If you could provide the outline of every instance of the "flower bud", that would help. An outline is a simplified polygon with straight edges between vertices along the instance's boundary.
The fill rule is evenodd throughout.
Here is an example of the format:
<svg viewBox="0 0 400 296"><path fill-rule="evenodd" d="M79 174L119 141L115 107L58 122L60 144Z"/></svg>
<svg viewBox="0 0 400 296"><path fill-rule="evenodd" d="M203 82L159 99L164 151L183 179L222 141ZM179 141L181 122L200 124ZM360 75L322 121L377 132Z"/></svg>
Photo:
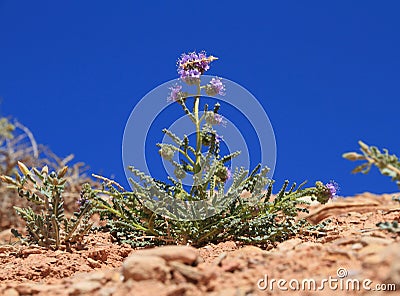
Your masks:
<svg viewBox="0 0 400 296"><path fill-rule="evenodd" d="M49 171L48 166L46 165L42 168L41 172L42 174L46 174L47 175Z"/></svg>
<svg viewBox="0 0 400 296"><path fill-rule="evenodd" d="M166 146L162 146L160 150L159 151L159 155L160 153L161 157L169 161L172 160L173 156L174 156L174 152L170 147Z"/></svg>
<svg viewBox="0 0 400 296"><path fill-rule="evenodd" d="M26 167L26 165L19 161L18 162L18 166L21 172L26 176L30 174L30 170Z"/></svg>
<svg viewBox="0 0 400 296"><path fill-rule="evenodd" d="M174 171L174 175L179 179L181 180L185 178L186 177L186 173L182 168L178 167L176 167Z"/></svg>
<svg viewBox="0 0 400 296"><path fill-rule="evenodd" d="M64 177L68 169L68 166L64 166L58 173L58 178L60 178Z"/></svg>
<svg viewBox="0 0 400 296"><path fill-rule="evenodd" d="M226 167L222 166L216 169L215 176L219 178L222 182L225 182L231 178L231 171Z"/></svg>
<svg viewBox="0 0 400 296"><path fill-rule="evenodd" d="M217 125L223 123L224 125L225 121L223 119L222 115L219 114L212 111L207 111L205 115L205 120L207 124L213 125Z"/></svg>
<svg viewBox="0 0 400 296"><path fill-rule="evenodd" d="M344 158L352 161L361 160L365 159L363 155L353 152L347 152L349 153L345 153L341 156Z"/></svg>
<svg viewBox="0 0 400 296"><path fill-rule="evenodd" d="M359 144L363 150L367 150L368 151L369 150L369 146L363 142L362 141L358 141Z"/></svg>
<svg viewBox="0 0 400 296"><path fill-rule="evenodd" d="M18 184L15 180L8 176L2 175L1 174L0 179L1 181L5 183L14 185L18 185Z"/></svg>
<svg viewBox="0 0 400 296"><path fill-rule="evenodd" d="M202 144L205 146L210 146L212 139L212 134L210 133L203 133L202 136Z"/></svg>
<svg viewBox="0 0 400 296"><path fill-rule="evenodd" d="M218 94L218 90L213 87L212 85L208 84L205 87L205 91L208 96L214 96Z"/></svg>

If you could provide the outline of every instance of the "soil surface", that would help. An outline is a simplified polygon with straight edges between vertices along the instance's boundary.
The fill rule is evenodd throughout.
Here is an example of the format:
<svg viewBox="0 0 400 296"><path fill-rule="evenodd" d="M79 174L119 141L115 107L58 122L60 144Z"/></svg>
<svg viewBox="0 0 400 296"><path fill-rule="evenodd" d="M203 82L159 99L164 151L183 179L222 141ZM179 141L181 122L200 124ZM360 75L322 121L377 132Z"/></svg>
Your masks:
<svg viewBox="0 0 400 296"><path fill-rule="evenodd" d="M233 241L207 246L197 249L187 246L161 247L134 251L130 246L113 244L109 235L104 233L91 234L87 238L87 243L80 248L61 251L52 251L37 247L20 246L12 237L9 229L0 233L0 295L14 296L23 295L157 295L161 296L196 295L394 295L400 295L400 234L377 229L376 223L384 221L400 221L400 205L392 200L393 194L375 195L366 193L350 198L338 198L325 205L310 206L310 213L305 215L310 222L318 223L326 219L332 220L325 232L302 233L286 242L261 247L241 245Z"/></svg>

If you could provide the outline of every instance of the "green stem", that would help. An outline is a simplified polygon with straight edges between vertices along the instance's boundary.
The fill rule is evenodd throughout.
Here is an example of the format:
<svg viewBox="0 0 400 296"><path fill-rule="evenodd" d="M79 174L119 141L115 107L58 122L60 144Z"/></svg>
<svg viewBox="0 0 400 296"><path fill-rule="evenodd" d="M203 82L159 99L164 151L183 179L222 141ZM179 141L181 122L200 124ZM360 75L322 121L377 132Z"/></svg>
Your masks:
<svg viewBox="0 0 400 296"><path fill-rule="evenodd" d="M197 95L195 96L194 107L194 111L196 130L196 155L195 168L194 173L196 174L200 172L201 150L202 141L201 137L200 128L199 109L200 95L201 92L200 81L197 85Z"/></svg>
<svg viewBox="0 0 400 296"><path fill-rule="evenodd" d="M182 150L178 148L177 151L181 153L192 165L195 165L195 163L190 157L187 153Z"/></svg>

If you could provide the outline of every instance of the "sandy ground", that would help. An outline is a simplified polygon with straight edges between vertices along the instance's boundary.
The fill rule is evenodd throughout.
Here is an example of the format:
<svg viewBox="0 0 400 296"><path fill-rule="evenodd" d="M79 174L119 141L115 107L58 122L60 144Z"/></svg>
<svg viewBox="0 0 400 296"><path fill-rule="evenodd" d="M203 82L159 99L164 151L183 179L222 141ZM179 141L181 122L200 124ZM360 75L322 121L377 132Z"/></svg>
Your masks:
<svg viewBox="0 0 400 296"><path fill-rule="evenodd" d="M171 296L184 295L367 295L400 295L400 235L377 229L376 222L400 220L400 205L392 201L392 194L376 195L367 193L350 198L339 198L328 204L310 207L310 213L306 216L310 222L317 223L328 218L332 220L325 232L302 233L292 239L278 244L260 247L241 245L233 241L203 247L198 249L183 246L175 247L162 247L144 250L133 250L130 246L113 244L108 234L104 233L91 234L86 238L87 243L74 249L66 251L51 251L36 247L21 246L14 242L8 229L0 233L0 295L102 295L167 295Z"/></svg>

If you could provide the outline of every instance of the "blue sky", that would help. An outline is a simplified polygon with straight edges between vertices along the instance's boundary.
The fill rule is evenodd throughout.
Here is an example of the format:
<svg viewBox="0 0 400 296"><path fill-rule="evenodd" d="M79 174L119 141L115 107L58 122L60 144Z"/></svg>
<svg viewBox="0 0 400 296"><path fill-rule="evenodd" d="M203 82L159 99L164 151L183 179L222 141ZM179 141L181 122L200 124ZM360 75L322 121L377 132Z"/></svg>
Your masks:
<svg viewBox="0 0 400 296"><path fill-rule="evenodd" d="M334 179L341 185L341 194L348 195L366 191L377 192L394 192L398 188L387 178L374 171L368 176L349 174L355 164L340 158L343 152L356 150L358 139L400 153L400 139L395 128L399 125L400 35L399 1L247 1L24 1L0 0L0 80L1 114L13 116L30 128L39 142L47 145L59 155L76 154L76 160L87 162L93 172L115 177L120 182L126 184L121 157L122 136L126 122L134 106L145 94L166 81L177 78L175 63L181 52L204 49L220 58L208 74L222 76L241 84L260 100L274 128L277 145L277 161L274 178L280 183L287 179L298 182Z"/></svg>

